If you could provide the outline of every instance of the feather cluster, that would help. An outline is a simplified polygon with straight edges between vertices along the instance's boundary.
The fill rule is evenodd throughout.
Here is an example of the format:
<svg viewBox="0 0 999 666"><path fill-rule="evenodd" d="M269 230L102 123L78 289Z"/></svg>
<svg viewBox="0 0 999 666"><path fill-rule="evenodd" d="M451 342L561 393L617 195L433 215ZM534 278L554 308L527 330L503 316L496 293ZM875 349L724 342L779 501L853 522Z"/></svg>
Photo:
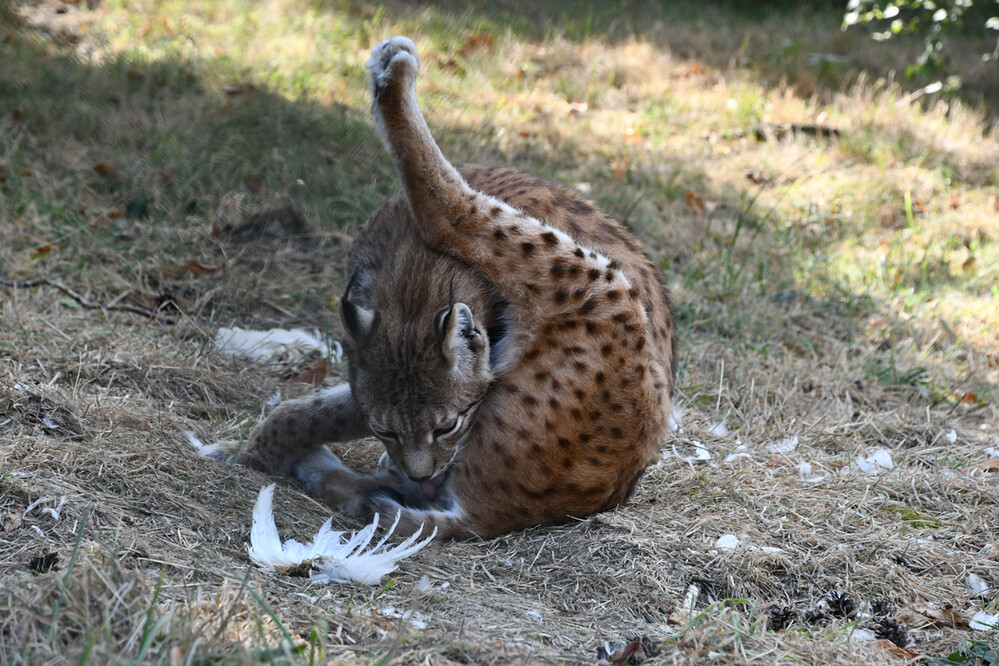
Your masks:
<svg viewBox="0 0 999 666"><path fill-rule="evenodd" d="M344 532L331 530L332 519L328 519L309 543L303 544L291 539L284 542L280 540L274 520L272 507L274 488L274 484L261 488L254 510L248 553L251 560L258 566L268 571L308 573L309 579L318 583L341 582L354 582L372 585L379 583L382 577L396 570L399 561L417 552L429 544L436 535L436 527L430 536L421 541L416 541L423 531L422 527L398 545L393 546L385 544L399 522L399 516L378 543L372 548L368 549L379 523L379 515L375 514L372 523L348 538Z"/></svg>

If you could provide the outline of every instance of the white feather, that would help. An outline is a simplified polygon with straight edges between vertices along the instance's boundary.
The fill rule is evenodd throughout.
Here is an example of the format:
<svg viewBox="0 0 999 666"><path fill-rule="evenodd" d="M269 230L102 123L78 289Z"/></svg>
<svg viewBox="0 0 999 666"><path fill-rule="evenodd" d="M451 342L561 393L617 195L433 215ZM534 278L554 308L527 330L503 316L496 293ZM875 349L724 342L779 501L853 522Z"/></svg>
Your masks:
<svg viewBox="0 0 999 666"><path fill-rule="evenodd" d="M327 519L310 543L302 544L292 539L282 543L274 521L272 508L274 484L261 488L254 510L248 554L255 564L269 572L311 565L310 579L318 583L341 582L355 582L376 585L383 577L396 569L400 560L414 554L427 545L436 535L436 528L429 538L416 542L424 529L422 528L396 546L387 546L386 542L398 524L399 515L381 540L373 548L368 549L378 526L379 517L376 513L371 524L346 538L345 533L331 529L332 519Z"/></svg>

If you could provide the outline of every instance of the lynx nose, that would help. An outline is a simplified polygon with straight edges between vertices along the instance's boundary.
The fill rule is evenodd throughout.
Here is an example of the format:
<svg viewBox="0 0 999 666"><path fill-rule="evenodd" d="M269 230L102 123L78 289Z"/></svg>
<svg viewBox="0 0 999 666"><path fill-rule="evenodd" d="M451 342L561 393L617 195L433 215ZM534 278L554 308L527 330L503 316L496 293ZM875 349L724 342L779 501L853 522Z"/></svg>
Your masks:
<svg viewBox="0 0 999 666"><path fill-rule="evenodd" d="M403 470L407 476L414 480L427 479L433 476L434 471L434 463L433 458L428 452L422 451L402 452L402 466Z"/></svg>

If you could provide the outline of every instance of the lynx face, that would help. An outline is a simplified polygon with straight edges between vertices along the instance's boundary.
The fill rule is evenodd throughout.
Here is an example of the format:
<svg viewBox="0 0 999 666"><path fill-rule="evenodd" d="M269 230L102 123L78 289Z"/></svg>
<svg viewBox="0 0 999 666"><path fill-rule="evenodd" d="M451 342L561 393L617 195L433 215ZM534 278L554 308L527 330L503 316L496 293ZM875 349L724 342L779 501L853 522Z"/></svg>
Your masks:
<svg viewBox="0 0 999 666"><path fill-rule="evenodd" d="M356 400L367 416L368 426L373 434L382 440L391 459L402 472L417 482L431 482L424 492L432 500L430 489L439 486L449 465L460 450L493 378L489 360L489 340L467 305L453 301L429 318L403 323L397 312L368 310L350 301L351 282L342 300L342 315L345 327L352 337L354 351L351 382Z"/></svg>

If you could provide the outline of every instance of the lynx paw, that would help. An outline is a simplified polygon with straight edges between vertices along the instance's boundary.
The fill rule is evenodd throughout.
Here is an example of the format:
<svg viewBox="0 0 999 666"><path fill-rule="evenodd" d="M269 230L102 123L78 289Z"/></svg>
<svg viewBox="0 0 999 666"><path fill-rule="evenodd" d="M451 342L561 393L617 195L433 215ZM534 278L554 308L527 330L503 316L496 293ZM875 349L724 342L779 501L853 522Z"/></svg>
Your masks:
<svg viewBox="0 0 999 666"><path fill-rule="evenodd" d="M392 82L408 75L414 78L420 64L415 45L409 38L402 36L396 36L381 42L372 49L371 56L366 65L369 72L374 99L378 99Z"/></svg>
<svg viewBox="0 0 999 666"><path fill-rule="evenodd" d="M349 471L330 449L325 446L320 446L305 454L296 461L291 471L291 475L304 484L308 493L312 495L318 495L323 488L323 481L327 473L334 470L340 470Z"/></svg>

